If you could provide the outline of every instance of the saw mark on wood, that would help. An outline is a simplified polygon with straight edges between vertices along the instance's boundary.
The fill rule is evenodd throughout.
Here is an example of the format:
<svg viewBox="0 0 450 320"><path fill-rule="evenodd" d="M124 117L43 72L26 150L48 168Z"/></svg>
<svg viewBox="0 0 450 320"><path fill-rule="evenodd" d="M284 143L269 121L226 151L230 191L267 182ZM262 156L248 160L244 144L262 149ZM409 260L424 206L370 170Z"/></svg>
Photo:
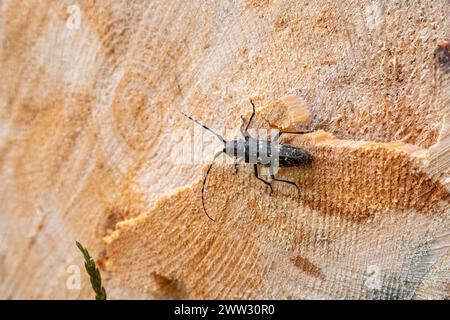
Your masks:
<svg viewBox="0 0 450 320"><path fill-rule="evenodd" d="M323 280L325 279L325 276L321 269L316 265L306 258L303 257L299 255L295 256L290 259L293 264L297 267L301 269L301 270L314 277Z"/></svg>
<svg viewBox="0 0 450 320"><path fill-rule="evenodd" d="M166 276L156 272L152 272L150 275L150 280L151 288L152 292L156 295L157 298L168 299L186 299L188 298L183 285L181 281L174 279L170 278Z"/></svg>
<svg viewBox="0 0 450 320"><path fill-rule="evenodd" d="M313 143L302 143L302 147L312 153L314 157L314 161L311 165L293 170L290 173L303 191L301 202L311 208L325 214L342 216L353 221L361 221L369 218L377 212L392 210L408 210L413 209L424 214L432 214L437 211L440 201L448 201L449 193L440 183L432 180L423 172L413 166L407 152L403 151L398 147L407 146L397 143L371 143L357 146L358 142L346 141L336 141ZM281 168L280 172L288 172ZM317 136L319 140L320 132Z"/></svg>
<svg viewBox="0 0 450 320"><path fill-rule="evenodd" d="M106 209L104 215L106 217L103 226L102 231L103 229L102 236L105 236L109 234L115 230L116 224L129 218L132 216L129 211L125 209L121 209L120 207L112 207Z"/></svg>

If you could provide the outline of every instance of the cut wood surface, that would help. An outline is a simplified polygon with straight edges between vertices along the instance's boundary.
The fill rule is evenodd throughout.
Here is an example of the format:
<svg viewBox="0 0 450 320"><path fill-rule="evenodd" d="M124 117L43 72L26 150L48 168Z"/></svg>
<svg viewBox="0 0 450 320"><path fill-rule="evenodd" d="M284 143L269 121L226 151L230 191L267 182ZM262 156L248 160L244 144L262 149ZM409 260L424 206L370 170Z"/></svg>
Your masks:
<svg viewBox="0 0 450 320"><path fill-rule="evenodd" d="M0 298L94 298L75 240L86 246L100 267L108 298L251 298L450 299L450 49L449 1L300 1L132 1L4 1L0 2ZM274 182L274 193L254 177L251 165L241 164L236 175L233 164L224 154L210 172L205 191L205 205L214 222L204 214L201 199L202 180L214 152L222 146L211 133L203 132L179 112L188 114L231 140L239 136L240 115L249 120L251 97L259 108L250 130L313 131L304 135L284 134L280 141L309 151L315 160L306 166L279 169L278 176L296 182L302 191L298 197L295 187ZM78 269L81 277L79 287L75 285Z"/></svg>

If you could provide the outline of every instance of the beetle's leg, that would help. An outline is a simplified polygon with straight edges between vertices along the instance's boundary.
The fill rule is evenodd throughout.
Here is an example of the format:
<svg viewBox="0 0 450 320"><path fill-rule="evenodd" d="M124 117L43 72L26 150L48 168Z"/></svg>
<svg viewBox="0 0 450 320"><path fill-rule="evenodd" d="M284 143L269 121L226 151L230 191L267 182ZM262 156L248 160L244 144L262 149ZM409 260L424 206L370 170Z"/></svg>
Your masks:
<svg viewBox="0 0 450 320"><path fill-rule="evenodd" d="M274 167L270 166L269 169L270 176L273 181L277 181L282 182L295 186L297 189L299 197L300 195L300 189L296 183L291 181L279 179L276 178L273 172L273 168Z"/></svg>
<svg viewBox="0 0 450 320"><path fill-rule="evenodd" d="M270 194L268 195L272 195L273 191L273 189L271 183L259 177L258 171L258 167L257 164L254 164L254 173L256 178L264 183L270 187Z"/></svg>
<svg viewBox="0 0 450 320"><path fill-rule="evenodd" d="M238 172L239 159L235 159L234 162L234 167L235 171L234 174L237 174Z"/></svg>
<svg viewBox="0 0 450 320"><path fill-rule="evenodd" d="M246 127L246 123L244 117L241 115L242 124L240 128L240 131L244 138L248 139L250 135L249 134L244 128L245 125Z"/></svg>
<svg viewBox="0 0 450 320"><path fill-rule="evenodd" d="M246 140L252 137L250 135L248 132L248 129L256 112L254 103L252 99L250 99L250 103L252 104L252 110L253 110L248 122L249 123L246 123L244 117L241 115L242 124L240 128L241 133L244 137ZM245 125L245 129L244 127Z"/></svg>
<svg viewBox="0 0 450 320"><path fill-rule="evenodd" d="M314 131L298 132L293 132L283 131L279 131L274 137L272 140L273 142L277 142L280 137L283 133L294 134L305 134L313 132Z"/></svg>
<svg viewBox="0 0 450 320"><path fill-rule="evenodd" d="M280 131L278 132L277 133L272 140L274 142L278 142L279 137L284 133Z"/></svg>
<svg viewBox="0 0 450 320"><path fill-rule="evenodd" d="M253 101L254 100L250 99L250 104L251 102L253 111L247 124L245 130L246 134L248 131L248 129L256 112L255 110L255 106Z"/></svg>

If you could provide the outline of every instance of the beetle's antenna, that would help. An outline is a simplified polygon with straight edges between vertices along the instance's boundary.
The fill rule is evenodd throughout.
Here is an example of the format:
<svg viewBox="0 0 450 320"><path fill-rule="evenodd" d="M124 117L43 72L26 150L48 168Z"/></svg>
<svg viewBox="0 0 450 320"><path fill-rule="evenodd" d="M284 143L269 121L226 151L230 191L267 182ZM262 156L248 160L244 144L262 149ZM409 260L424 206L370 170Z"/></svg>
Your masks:
<svg viewBox="0 0 450 320"><path fill-rule="evenodd" d="M226 140L220 135L208 127L204 125L198 121L194 119L186 114L182 112L181 112L184 116L193 121L204 128L212 133L224 143L226 143Z"/></svg>
<svg viewBox="0 0 450 320"><path fill-rule="evenodd" d="M215 221L215 220L210 217L212 216L209 216L206 210L204 202L204 191L207 178L210 171L214 163L218 156L219 156L223 153L223 149L222 151L216 153L214 156L213 160L209 166L204 178L202 186L202 203L205 213L210 220Z"/></svg>

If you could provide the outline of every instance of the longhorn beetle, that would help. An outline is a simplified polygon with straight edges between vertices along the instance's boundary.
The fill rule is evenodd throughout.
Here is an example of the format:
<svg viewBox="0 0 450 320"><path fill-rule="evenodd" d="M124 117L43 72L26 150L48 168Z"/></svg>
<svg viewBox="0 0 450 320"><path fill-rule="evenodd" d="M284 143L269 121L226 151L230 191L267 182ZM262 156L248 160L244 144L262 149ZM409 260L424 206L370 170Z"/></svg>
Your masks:
<svg viewBox="0 0 450 320"><path fill-rule="evenodd" d="M241 114L242 123L240 131L245 140L233 140L227 141L220 135L208 127L184 113L181 114L215 135L224 144L224 148L215 154L213 159L206 172L202 185L202 204L206 215L213 221L216 221L207 213L204 202L204 190L208 175L216 159L223 153L234 158L235 169L237 173L237 164L242 162L253 164L255 177L270 187L270 196L273 192L272 184L259 176L258 169L258 163L269 167L269 174L272 181L277 181L286 183L295 186L300 195L300 189L296 183L288 180L277 179L274 174L274 168L278 166L283 167L288 167L305 165L311 162L313 158L311 154L305 150L277 142L282 133L299 134L309 133L312 131L304 132L292 132L286 131L277 133L272 141L255 139L249 134L248 129L252 121L255 114L255 105L251 99L249 100L252 105L253 111L247 123Z"/></svg>

